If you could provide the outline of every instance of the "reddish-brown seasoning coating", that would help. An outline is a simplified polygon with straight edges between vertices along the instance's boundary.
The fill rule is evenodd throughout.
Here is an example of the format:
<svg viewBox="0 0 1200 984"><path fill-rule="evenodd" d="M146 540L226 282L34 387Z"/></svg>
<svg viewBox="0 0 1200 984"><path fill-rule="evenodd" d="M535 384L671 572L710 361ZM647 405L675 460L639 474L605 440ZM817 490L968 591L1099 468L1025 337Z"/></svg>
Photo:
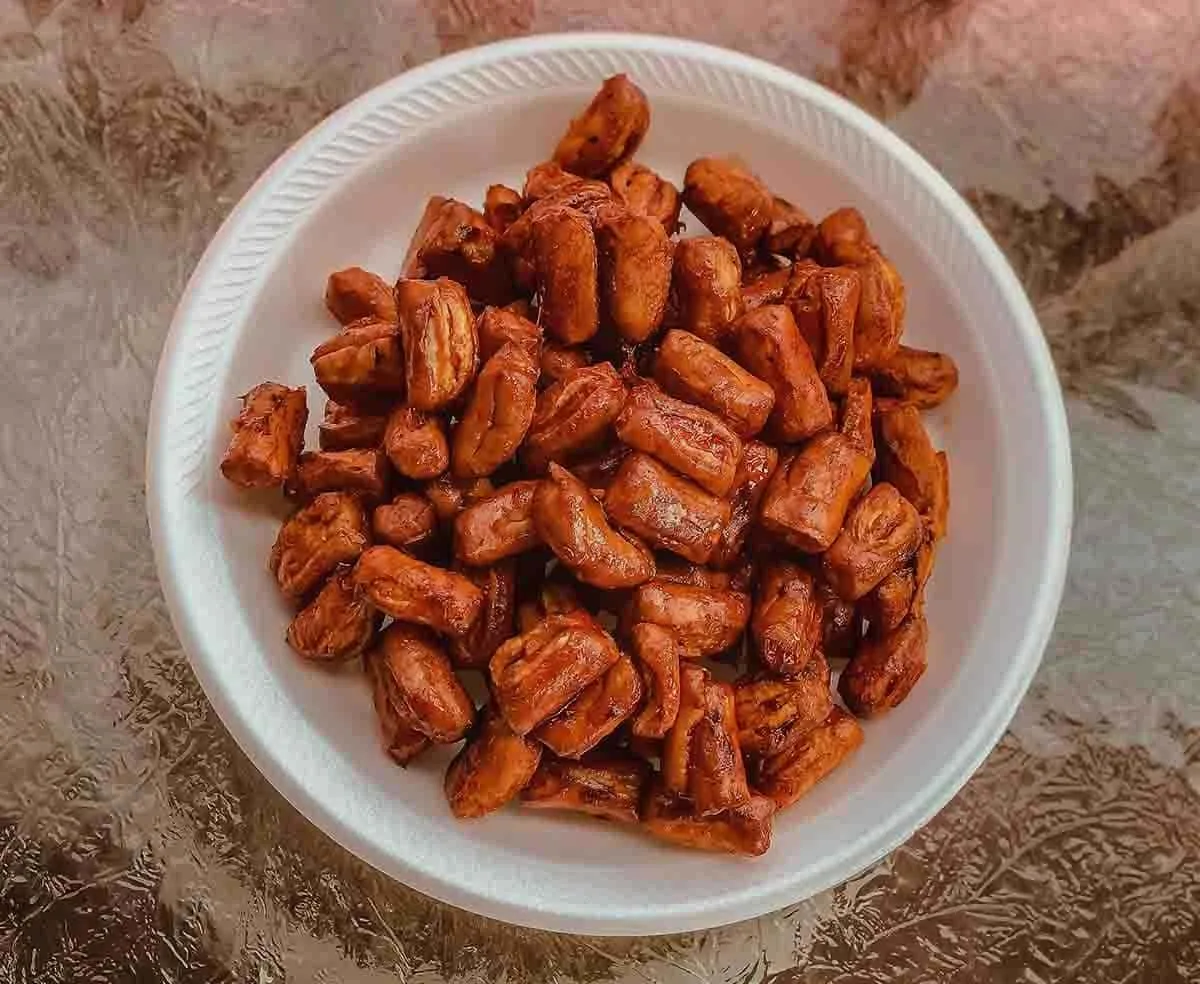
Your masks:
<svg viewBox="0 0 1200 984"><path fill-rule="evenodd" d="M730 518L730 503L712 495L666 468L648 455L636 452L626 457L605 495L604 506L609 516L618 526L635 534L657 549L669 550L696 563L706 563L714 550Z"/></svg>
<svg viewBox="0 0 1200 984"><path fill-rule="evenodd" d="M631 387L624 408L615 423L616 435L626 444L653 456L696 482L715 495L725 496L732 487L742 451L741 441L725 422L709 411L666 395L656 383L641 379Z"/></svg>
<svg viewBox="0 0 1200 984"><path fill-rule="evenodd" d="M748 372L718 349L690 333L672 329L662 339L655 363L655 378L665 391L672 396L709 410L718 415L743 439L755 436L765 425L775 403L775 394L770 384Z"/></svg>
<svg viewBox="0 0 1200 984"><path fill-rule="evenodd" d="M832 409L826 389L818 373L810 350L800 334L790 310L783 305L767 305L748 312L733 325L733 348L739 362L755 375L769 384L775 392L775 402L768 422L769 436L773 439L790 443L801 441L830 426L833 419Z"/></svg>
<svg viewBox="0 0 1200 984"><path fill-rule="evenodd" d="M870 473L871 459L845 436L836 432L827 432L813 439L799 452L780 464L768 484L760 506L760 524L769 532L780 536L795 548L805 552L816 553L827 549L837 537L850 504Z"/></svg>
<svg viewBox="0 0 1200 984"><path fill-rule="evenodd" d="M300 457L307 418L306 392L303 387L292 389L277 383L268 382L256 386L242 397L242 409L231 425L233 436L221 462L221 471L228 480L244 488L261 488L282 485L292 474Z"/></svg>
<svg viewBox="0 0 1200 984"><path fill-rule="evenodd" d="M482 606L483 593L465 577L424 562L390 546L374 546L364 552L355 567L354 576L356 583L362 587L371 603L394 619L424 625L449 636L461 636L470 629Z"/></svg>
<svg viewBox="0 0 1200 984"><path fill-rule="evenodd" d="M584 612L548 616L532 629L501 644L492 657L489 668L493 684L493 695L506 721L518 734L526 734L557 713L619 660L620 653L611 637Z"/></svg>
<svg viewBox="0 0 1200 984"><path fill-rule="evenodd" d="M651 122L646 95L624 74L607 79L554 147L532 148L522 189L492 183L475 205L434 194L418 219L395 286L357 265L333 271L317 290L342 329L312 351L312 373L327 396L317 449L304 450L306 390L266 381L245 394L220 470L234 486L279 489L296 510L279 529L268 566L292 612L285 639L313 675L339 661L366 674L385 756L403 767L437 744L464 743L444 774L449 814L478 818L510 805L588 815L643 831L669 844L752 858L769 849L774 814L804 796L865 740L859 723L904 701L925 670L929 637L925 592L949 518L949 459L932 443L921 412L943 403L959 384L952 357L903 345L905 284L857 209L840 207L816 224L800 204L781 197L736 156L699 157L683 175L659 174L634 157ZM343 713L361 715L351 693Z"/></svg>
<svg viewBox="0 0 1200 984"><path fill-rule="evenodd" d="M552 463L549 476L539 484L534 497L533 512L535 528L542 539L579 580L600 588L615 589L632 587L650 579L654 572L654 557L640 540L618 533L609 523L603 508L581 481L565 469Z"/></svg>

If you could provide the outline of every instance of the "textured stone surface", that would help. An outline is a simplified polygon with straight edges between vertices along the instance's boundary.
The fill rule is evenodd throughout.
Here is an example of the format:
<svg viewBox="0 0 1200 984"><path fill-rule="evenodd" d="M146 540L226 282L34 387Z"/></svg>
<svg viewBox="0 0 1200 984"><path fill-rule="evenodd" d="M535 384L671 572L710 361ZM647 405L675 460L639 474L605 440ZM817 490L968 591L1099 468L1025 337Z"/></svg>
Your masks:
<svg viewBox="0 0 1200 984"><path fill-rule="evenodd" d="M1200 6L1193 0L1040 4L1025 0L854 0L832 3L592 0L328 0L0 0L0 338L0 982L666 981L670 982L1189 981L1200 979L1200 543L1200 75ZM1078 492L1075 547L1063 610L1046 661L1008 736L954 802L902 849L842 887L780 913L708 933L649 940L578 939L513 929L435 904L368 869L301 819L243 757L210 710L170 627L151 561L142 491L145 424L154 368L174 304L208 236L265 165L312 124L369 86L440 53L519 33L569 28L637 28L696 37L755 53L832 85L888 121L967 192L1014 262L1038 305L1069 393Z"/></svg>

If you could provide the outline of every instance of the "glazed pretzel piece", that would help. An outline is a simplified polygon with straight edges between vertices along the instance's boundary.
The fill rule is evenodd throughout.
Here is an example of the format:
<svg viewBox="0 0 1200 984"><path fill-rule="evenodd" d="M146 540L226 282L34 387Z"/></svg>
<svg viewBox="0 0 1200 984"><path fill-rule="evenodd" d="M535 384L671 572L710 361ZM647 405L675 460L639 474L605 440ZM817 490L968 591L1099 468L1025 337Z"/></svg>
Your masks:
<svg viewBox="0 0 1200 984"><path fill-rule="evenodd" d="M419 553L435 541L438 531L437 514L428 498L418 493L401 493L389 502L376 507L372 513L371 526L373 537L378 542L415 553Z"/></svg>
<svg viewBox="0 0 1200 984"><path fill-rule="evenodd" d="M768 484L760 506L760 523L765 530L781 537L793 547L805 553L819 553L830 547L840 531L851 502L870 473L871 457L844 434L828 430L809 441L800 451L781 463Z"/></svg>
<svg viewBox="0 0 1200 984"><path fill-rule="evenodd" d="M872 366L869 370L873 385L880 395L911 404L919 409L930 409L940 405L957 389L959 378L958 367L948 354L899 345L890 357Z"/></svg>
<svg viewBox="0 0 1200 984"><path fill-rule="evenodd" d="M726 496L732 487L742 452L742 442L724 421L711 412L666 395L657 384L649 380L638 380L631 387L624 408L615 423L615 431L620 440L631 447L651 455L717 496Z"/></svg>
<svg viewBox="0 0 1200 984"><path fill-rule="evenodd" d="M471 581L461 575L424 562L390 546L372 546L364 552L355 566L354 579L374 606L394 619L430 627L440 633L453 637L461 636L469 631L483 604L483 594Z"/></svg>
<svg viewBox="0 0 1200 984"><path fill-rule="evenodd" d="M534 731L533 735L557 755L563 758L577 759L590 751L611 734L636 711L644 696L644 687L640 676L629 657L623 655L598 679L586 687L560 711Z"/></svg>
<svg viewBox="0 0 1200 984"><path fill-rule="evenodd" d="M796 262L807 256L817 235L817 227L805 211L782 197L773 194L769 221L760 245L765 252L789 257Z"/></svg>
<svg viewBox="0 0 1200 984"><path fill-rule="evenodd" d="M451 524L462 511L492 495L496 490L489 478L458 479L447 472L423 486L422 491L433 507L440 523Z"/></svg>
<svg viewBox="0 0 1200 984"><path fill-rule="evenodd" d="M701 158L689 164L685 176L683 198L688 207L711 232L728 240L743 258L750 258L766 234L776 214L774 197L762 182L739 161L728 158Z"/></svg>
<svg viewBox="0 0 1200 984"><path fill-rule="evenodd" d="M532 241L536 274L540 291L542 320L548 333L564 345L584 343L599 330L599 277L596 239L589 218L582 213L564 206L540 211L532 224Z"/></svg>
<svg viewBox="0 0 1200 984"><path fill-rule="evenodd" d="M770 849L775 803L768 797L755 795L742 804L708 816L698 815L689 801L664 789L661 784L654 784L648 794L643 807L643 827L652 835L680 846L713 852L752 857L763 855Z"/></svg>
<svg viewBox="0 0 1200 984"><path fill-rule="evenodd" d="M660 222L653 218L613 207L600 213L595 235L598 247L601 305L606 320L624 340L635 344L644 342L657 332L666 312L673 268L673 245Z"/></svg>
<svg viewBox="0 0 1200 984"><path fill-rule="evenodd" d="M853 365L855 370L868 371L889 361L897 350L903 330L906 310L906 294L903 282L895 268L876 244L860 212L852 208L841 208L825 217L819 225L814 249L822 264L851 266L857 271L860 283L859 303L855 320Z"/></svg>
<svg viewBox="0 0 1200 984"><path fill-rule="evenodd" d="M535 363L540 359L542 344L542 331L538 324L516 311L503 307L486 307L475 321L479 350L479 358L485 363L506 344L511 342L526 352Z"/></svg>
<svg viewBox="0 0 1200 984"><path fill-rule="evenodd" d="M873 485L869 492L854 503L837 538L821 558L822 577L846 600L855 601L876 587L880 582L912 557L925 536L925 530L915 507L891 484L883 482Z"/></svg>
<svg viewBox="0 0 1200 984"><path fill-rule="evenodd" d="M634 654L645 685L645 702L631 725L632 735L642 738L659 739L665 736L674 724L680 705L680 647L675 635L669 629L650 623L636 623L629 634Z"/></svg>
<svg viewBox="0 0 1200 984"><path fill-rule="evenodd" d="M897 351L903 330L906 310L906 293L904 284L894 266L880 251L874 250L858 269L861 287L854 337L854 369L861 371L870 371L889 362Z"/></svg>
<svg viewBox="0 0 1200 984"><path fill-rule="evenodd" d="M830 426L833 419L832 409L825 386L819 375L809 347L801 336L790 309L782 305L766 305L747 312L733 325L733 350L741 365L771 386L776 397L768 423L769 438L787 443L802 441Z"/></svg>
<svg viewBox="0 0 1200 984"><path fill-rule="evenodd" d="M378 621L377 615L353 581L347 568L330 576L311 603L299 612L288 627L286 638L290 646L303 657L316 661L343 661L360 654L372 640Z"/></svg>
<svg viewBox="0 0 1200 984"><path fill-rule="evenodd" d="M290 388L278 383L266 382L255 387L242 397L242 410L231 423L232 437L220 465L222 473L230 482L244 488L280 487L292 474L300 458L308 412L304 387Z"/></svg>
<svg viewBox="0 0 1200 984"><path fill-rule="evenodd" d="M316 348L309 359L317 382L331 399L341 404L358 406L389 405L403 397L405 390L405 363L398 325L392 322L363 319L352 323L340 333Z"/></svg>
<svg viewBox="0 0 1200 984"><path fill-rule="evenodd" d="M583 112L572 121L554 151L553 159L566 170L585 177L603 177L615 167L632 156L640 145L650 125L650 108L644 93L623 73L606 80Z"/></svg>
<svg viewBox="0 0 1200 984"><path fill-rule="evenodd" d="M726 239L714 236L690 238L676 244L672 284L677 306L676 324L717 348L724 347L730 335L732 324L743 314L744 306L741 284L742 268L736 248Z"/></svg>
<svg viewBox="0 0 1200 984"><path fill-rule="evenodd" d="M579 479L562 467L552 464L549 476L539 484L534 497L533 512L535 527L540 537L579 580L603 589L617 589L633 587L650 579L654 572L654 556L641 541L619 533L610 524L601 505Z"/></svg>
<svg viewBox="0 0 1200 984"><path fill-rule="evenodd" d="M558 713L622 657L611 637L583 611L574 612L548 616L533 628L501 644L492 656L489 667L494 698L506 722L518 734L527 734Z"/></svg>
<svg viewBox="0 0 1200 984"><path fill-rule="evenodd" d="M377 275L358 267L350 267L330 274L325 293L325 303L331 314L344 326L363 318L394 323L397 319L396 304L392 286Z"/></svg>
<svg viewBox="0 0 1200 984"><path fill-rule="evenodd" d="M535 165L527 171L521 197L527 207L538 201L582 184L586 179L565 170L557 161L549 160Z"/></svg>
<svg viewBox="0 0 1200 984"><path fill-rule="evenodd" d="M522 215L506 229L501 242L503 253L507 259L514 280L519 290L532 294L537 286L537 264L534 246L533 225L540 217L548 212L564 208L579 212L594 225L600 212L613 204L612 190L601 181L576 179L561 188L533 201Z"/></svg>
<svg viewBox="0 0 1200 984"><path fill-rule="evenodd" d="M743 451L728 498L730 505L730 517L709 560L712 566L725 570L733 568L741 562L748 535L752 525L756 521L760 504L768 483L778 466L780 456L774 447L757 441L748 441L743 446Z"/></svg>
<svg viewBox="0 0 1200 984"><path fill-rule="evenodd" d="M372 694L372 698L385 752L399 765L406 766L431 745L430 739L416 727L416 722L409 717L407 709L400 697L394 680L386 665L386 661L382 650L376 646L364 655L364 665Z"/></svg>
<svg viewBox="0 0 1200 984"><path fill-rule="evenodd" d="M640 820L641 803L651 772L648 765L639 759L611 756L603 756L576 761L545 756L529 784L521 791L520 804L526 808L561 810L581 813L620 823L636 823Z"/></svg>
<svg viewBox="0 0 1200 984"><path fill-rule="evenodd" d="M515 626L517 574L515 561L505 560L487 567L464 567L459 571L481 590L484 598L480 613L464 636L451 640L450 654L456 668L485 669L499 645L513 637Z"/></svg>
<svg viewBox="0 0 1200 984"><path fill-rule="evenodd" d="M379 448L336 451L302 452L296 467L285 487L285 494L302 502L324 492L350 492L359 495L365 503L372 504L384 499L390 485L386 458Z"/></svg>
<svg viewBox="0 0 1200 984"><path fill-rule="evenodd" d="M663 338L655 362L655 379L669 395L716 413L744 440L753 437L763 429L774 406L775 393L770 384L748 372L718 349L692 334L679 330L669 330Z"/></svg>
<svg viewBox="0 0 1200 984"><path fill-rule="evenodd" d="M860 645L839 679L839 691L848 708L859 717L875 717L896 706L906 698L925 671L927 664L928 625L924 613L919 609L912 611L897 628L885 634L869 635Z"/></svg>
<svg viewBox="0 0 1200 984"><path fill-rule="evenodd" d="M629 625L647 622L669 629L675 634L682 655L691 658L714 656L735 646L744 631L750 614L750 598L740 591L679 584L654 580L639 587L633 595L625 618Z"/></svg>
<svg viewBox="0 0 1200 984"><path fill-rule="evenodd" d="M619 527L636 535L657 549L668 550L700 565L707 562L717 545L730 517L730 503L706 492L691 482L673 473L648 455L635 452L626 456L605 494L604 507L610 517Z"/></svg>
<svg viewBox="0 0 1200 984"><path fill-rule="evenodd" d="M787 751L811 731L823 723L834 706L830 685L830 670L824 657L819 651L805 665L802 671L791 679L780 679L769 674L756 674L740 679L735 685L735 708L740 746L747 757L770 757Z"/></svg>
<svg viewBox="0 0 1200 984"><path fill-rule="evenodd" d="M818 579L816 585L817 594L822 610L821 650L829 660L850 658L855 653L863 635L863 621L869 608L867 598L857 604L843 601L832 588L822 580Z"/></svg>
<svg viewBox="0 0 1200 984"><path fill-rule="evenodd" d="M354 563L370 543L368 523L360 498L348 493L323 493L292 515L282 526L273 546L270 558L270 570L276 577L283 595L294 601L301 600L319 586L325 577L341 565Z"/></svg>
<svg viewBox="0 0 1200 984"><path fill-rule="evenodd" d="M854 337L861 292L860 273L852 267L822 268L810 260L793 266L786 292L787 302L802 337L810 349L821 380L831 396L839 396L845 393L850 382L854 361Z"/></svg>
<svg viewBox="0 0 1200 984"><path fill-rule="evenodd" d="M910 404L880 406L875 414L875 429L878 436L877 474L880 480L891 483L915 507L935 542L946 534L949 506L949 487L948 460L944 452L936 451L916 407Z"/></svg>
<svg viewBox="0 0 1200 984"><path fill-rule="evenodd" d="M917 591L915 563L908 563L890 573L858 601L857 608L870 627L873 634L889 633L900 625L911 610Z"/></svg>
<svg viewBox="0 0 1200 984"><path fill-rule="evenodd" d="M601 442L624 406L627 395L624 383L610 362L603 362L574 369L539 394L523 451L525 464L531 471L543 472L550 462L566 462L572 457L595 447Z"/></svg>
<svg viewBox="0 0 1200 984"><path fill-rule="evenodd" d="M397 472L407 478L423 481L434 479L446 470L450 462L449 446L441 422L437 417L408 406L399 406L389 415L384 429L383 444L388 459Z"/></svg>
<svg viewBox="0 0 1200 984"><path fill-rule="evenodd" d="M662 775L666 789L691 801L697 816L711 815L748 802L750 794L737 733L734 691L729 684L713 679L707 670L693 663L686 663L681 667L680 708L676 720L664 741Z"/></svg>
<svg viewBox="0 0 1200 984"><path fill-rule="evenodd" d="M797 677L804 673L811 661L819 657L822 638L824 610L813 576L797 564L786 560L773 560L764 566L759 578L750 625L759 661L766 670L781 677Z"/></svg>
<svg viewBox="0 0 1200 984"><path fill-rule="evenodd" d="M533 518L534 497L539 485L538 480L520 480L508 484L465 508L454 519L454 547L456 557L464 564L482 567L533 549L542 543Z"/></svg>
<svg viewBox="0 0 1200 984"><path fill-rule="evenodd" d="M319 446L321 450L334 451L358 448L376 448L382 444L388 417L386 413L376 412L369 408L358 408L327 400L322 421L319 425Z"/></svg>
<svg viewBox="0 0 1200 984"><path fill-rule="evenodd" d="M521 194L513 189L501 184L493 184L486 189L483 213L485 221L498 236L502 236L509 226L519 218L525 208Z"/></svg>
<svg viewBox="0 0 1200 984"><path fill-rule="evenodd" d="M862 729L854 717L839 707L833 706L823 723L809 731L793 744L777 753L761 760L755 771L755 787L772 800L779 810L793 804L842 763L845 758L862 744L864 737Z"/></svg>
<svg viewBox="0 0 1200 984"><path fill-rule="evenodd" d="M464 736L474 720L475 708L452 669L449 659L435 636L424 628L395 621L383 633L379 642L379 657L383 663L381 671L390 677L389 694L409 726L434 743L455 743Z"/></svg>
<svg viewBox="0 0 1200 984"><path fill-rule="evenodd" d="M461 478L475 478L490 475L515 455L531 424L535 409L538 366L526 350L513 343L507 343L489 358L478 375L461 419L454 432L452 465L455 475Z"/></svg>
<svg viewBox="0 0 1200 984"><path fill-rule="evenodd" d="M410 245L403 271L403 279L449 279L461 285L472 299L482 304L502 305L514 299L514 289L507 261L500 247L500 237L485 215L459 201L434 196L426 206L426 210Z"/></svg>
<svg viewBox="0 0 1200 984"><path fill-rule="evenodd" d="M642 164L628 160L614 169L608 179L615 200L631 213L649 217L659 222L668 235L672 235L679 229L679 216L682 202L678 189L651 169Z"/></svg>
<svg viewBox="0 0 1200 984"><path fill-rule="evenodd" d="M493 706L484 709L474 730L447 770L443 787L453 816L462 819L477 818L496 811L515 798L534 776L542 756L542 745L515 733Z"/></svg>
<svg viewBox="0 0 1200 984"><path fill-rule="evenodd" d="M464 288L453 280L442 278L434 281L403 279L396 286L400 336L403 344L405 377L408 405L414 409L424 411L438 411L448 406L464 392L476 374L478 359L475 326L470 301Z"/></svg>

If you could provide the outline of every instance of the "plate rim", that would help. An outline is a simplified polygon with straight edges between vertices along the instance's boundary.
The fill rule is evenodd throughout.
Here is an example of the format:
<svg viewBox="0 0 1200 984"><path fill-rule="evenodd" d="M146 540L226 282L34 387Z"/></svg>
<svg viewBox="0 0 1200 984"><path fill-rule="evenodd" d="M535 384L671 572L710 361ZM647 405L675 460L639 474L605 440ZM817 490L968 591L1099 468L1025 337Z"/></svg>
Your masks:
<svg viewBox="0 0 1200 984"><path fill-rule="evenodd" d="M1048 345L1027 297L1012 268L973 210L941 174L898 135L844 98L813 81L760 59L711 44L656 35L613 32L574 32L505 40L447 55L390 78L352 100L298 138L252 183L207 245L178 302L157 367L149 417L146 458L147 510L157 572L175 630L190 664L218 717L256 768L309 821L348 850L398 881L438 900L490 918L539 929L580 934L651 935L706 929L765 914L838 885L900 846L939 812L968 780L1002 737L1037 669L1053 629L1065 583L1073 514L1073 475L1065 407ZM173 494L159 465L165 454L167 385L196 306L216 263L263 192L325 136L375 106L436 79L497 60L581 48L658 52L740 71L786 89L835 116L904 167L967 239L995 284L1015 324L1033 377L1037 401L1047 420L1047 472L1051 481L1048 520L1051 537L1043 548L1046 565L1018 652L988 715L946 761L933 782L910 801L902 813L881 824L873 848L856 857L853 869L834 876L794 877L767 891L751 891L657 907L652 917L641 913L564 914L537 904L500 899L484 889L427 875L374 845L315 800L232 705L226 693L227 682L208 663L195 610L176 575L181 562L169 519Z"/></svg>

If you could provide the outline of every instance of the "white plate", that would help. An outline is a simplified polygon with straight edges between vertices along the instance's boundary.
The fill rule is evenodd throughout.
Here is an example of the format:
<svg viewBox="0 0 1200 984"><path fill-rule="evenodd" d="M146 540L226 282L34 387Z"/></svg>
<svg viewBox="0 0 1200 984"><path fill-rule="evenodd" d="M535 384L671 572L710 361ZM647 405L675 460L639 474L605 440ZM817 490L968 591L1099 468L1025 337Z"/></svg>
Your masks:
<svg viewBox="0 0 1200 984"><path fill-rule="evenodd" d="M148 449L149 513L160 575L177 630L211 702L244 750L277 788L316 825L370 863L423 892L475 912L530 926L582 933L651 934L707 927L764 913L841 882L903 842L948 801L999 739L1039 663L1059 602L1069 544L1071 469L1062 398L1039 326L1013 273L970 209L936 172L896 136L842 99L777 67L728 51L649 35L542 36L466 51L397 77L348 105L299 141L251 189L206 250L175 316L156 379ZM750 162L776 191L818 215L841 204L857 204L909 285L908 342L953 352L961 371L961 389L935 420L952 472L951 531L932 583L930 669L904 705L866 727L866 743L847 764L777 821L773 849L754 862L690 853L604 824L510 810L482 821L454 822L441 794L444 753L399 770L382 753L367 689L360 676L324 672L297 659L283 643L289 613L265 567L282 510L276 497L248 497L220 479L217 467L240 394L264 378L310 385L310 443L323 403L306 358L335 328L320 300L328 272L354 263L394 276L426 196L440 192L478 203L492 181L520 185L525 168L547 156L559 133L604 77L624 71L649 93L654 121L640 158L678 183L691 158L735 151Z"/></svg>

